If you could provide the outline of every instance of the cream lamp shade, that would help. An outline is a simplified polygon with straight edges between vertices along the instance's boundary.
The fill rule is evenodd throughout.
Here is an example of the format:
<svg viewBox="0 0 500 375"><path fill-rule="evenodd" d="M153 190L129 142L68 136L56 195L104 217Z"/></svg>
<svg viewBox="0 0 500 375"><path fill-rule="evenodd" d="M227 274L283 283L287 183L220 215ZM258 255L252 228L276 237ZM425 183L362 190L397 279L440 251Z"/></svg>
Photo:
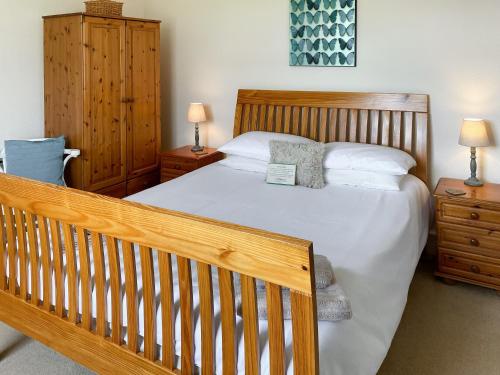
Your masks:
<svg viewBox="0 0 500 375"><path fill-rule="evenodd" d="M490 145L490 142L487 131L485 121L481 119L464 119L459 141L459 144L464 146L471 147L485 147Z"/></svg>
<svg viewBox="0 0 500 375"><path fill-rule="evenodd" d="M207 119L206 114L203 103L191 103L189 107L188 114L188 121L191 123L196 123L205 122Z"/></svg>

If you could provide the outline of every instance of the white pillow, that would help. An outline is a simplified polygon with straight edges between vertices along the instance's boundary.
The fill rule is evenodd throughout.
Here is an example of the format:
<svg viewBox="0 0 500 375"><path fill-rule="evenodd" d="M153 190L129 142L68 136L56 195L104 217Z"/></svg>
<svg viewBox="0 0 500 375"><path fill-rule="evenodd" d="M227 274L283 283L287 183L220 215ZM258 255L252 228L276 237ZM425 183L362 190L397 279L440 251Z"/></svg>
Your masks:
<svg viewBox="0 0 500 375"><path fill-rule="evenodd" d="M406 175L412 168L416 166L416 162L412 156L405 152L391 147L365 144L336 142L327 144L326 154L324 164L325 169L348 170L355 170L375 172L392 175Z"/></svg>
<svg viewBox="0 0 500 375"><path fill-rule="evenodd" d="M258 173L267 174L268 163L264 161L260 160L254 159L233 155L228 155L227 157L219 162L219 164L233 169Z"/></svg>
<svg viewBox="0 0 500 375"><path fill-rule="evenodd" d="M269 142L273 140L295 143L315 143L312 140L302 137L287 134L255 131L257 132L249 132L235 138L220 148L219 151L228 155L235 155L269 162L270 158L270 151Z"/></svg>
<svg viewBox="0 0 500 375"><path fill-rule="evenodd" d="M349 186L369 189L373 189L391 191L400 191L401 183L405 177L404 175L393 175L362 171L354 170L342 170L328 169L325 175L325 180L329 185L340 186Z"/></svg>

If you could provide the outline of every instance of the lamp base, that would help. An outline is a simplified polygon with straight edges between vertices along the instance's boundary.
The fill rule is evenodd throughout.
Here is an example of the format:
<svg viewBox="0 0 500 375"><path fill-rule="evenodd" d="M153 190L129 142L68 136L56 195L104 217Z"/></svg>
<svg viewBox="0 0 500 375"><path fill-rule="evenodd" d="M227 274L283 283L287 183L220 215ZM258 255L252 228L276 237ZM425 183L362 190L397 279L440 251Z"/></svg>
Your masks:
<svg viewBox="0 0 500 375"><path fill-rule="evenodd" d="M201 152L204 151L204 147L202 146L196 145L190 150L195 153L197 152Z"/></svg>
<svg viewBox="0 0 500 375"><path fill-rule="evenodd" d="M484 183L480 180L474 177L472 177L464 181L464 184L468 186L475 187L480 187L484 185Z"/></svg>

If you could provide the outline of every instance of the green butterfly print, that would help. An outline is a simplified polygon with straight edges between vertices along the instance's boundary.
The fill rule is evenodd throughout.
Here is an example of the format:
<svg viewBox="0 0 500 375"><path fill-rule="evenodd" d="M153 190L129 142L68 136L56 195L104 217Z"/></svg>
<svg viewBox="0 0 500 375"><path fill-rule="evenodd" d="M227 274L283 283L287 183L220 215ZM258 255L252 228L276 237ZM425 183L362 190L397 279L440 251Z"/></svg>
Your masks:
<svg viewBox="0 0 500 375"><path fill-rule="evenodd" d="M350 8L352 8L354 3L354 0L339 0L340 4L340 7L343 8L347 6Z"/></svg>
<svg viewBox="0 0 500 375"><path fill-rule="evenodd" d="M301 0L297 1L291 0L291 8L293 12L302 11L304 10L305 4L305 0Z"/></svg>
<svg viewBox="0 0 500 375"><path fill-rule="evenodd" d="M318 39L313 42L312 40L308 39L307 41L306 39L306 44L308 52L309 51L318 51L320 46L321 40L322 39Z"/></svg>
<svg viewBox="0 0 500 375"><path fill-rule="evenodd" d="M293 26L291 26L291 34L293 38L297 38L298 37L303 38L306 30L306 26L302 26L299 28L298 29Z"/></svg>
<svg viewBox="0 0 500 375"><path fill-rule="evenodd" d="M321 0L307 0L307 8L310 10L319 10L321 4Z"/></svg>
<svg viewBox="0 0 500 375"><path fill-rule="evenodd" d="M294 54L296 53L291 53L290 56L290 65L295 66L300 65L304 65L305 57L305 53L302 53L298 55Z"/></svg>
<svg viewBox="0 0 500 375"><path fill-rule="evenodd" d="M313 55L309 53L306 53L306 59L309 65L313 65L311 64L317 65L319 64L321 56L321 53L317 52L319 53L317 53Z"/></svg>
<svg viewBox="0 0 500 375"><path fill-rule="evenodd" d="M337 12L340 12L338 13L340 17L341 22L345 23L346 21L353 22L355 14L355 10L353 9L352 9L347 13L343 11L342 10Z"/></svg>
<svg viewBox="0 0 500 375"><path fill-rule="evenodd" d="M341 50L347 50L345 49L351 50L353 49L355 41L355 38L352 38L347 41L346 41L343 39L339 39L339 42Z"/></svg>
<svg viewBox="0 0 500 375"><path fill-rule="evenodd" d="M321 57L323 64L324 65L326 66L330 64L332 65L336 65L338 54L339 53L334 53L331 55L328 54L323 52L321 55Z"/></svg>
<svg viewBox="0 0 500 375"><path fill-rule="evenodd" d="M297 41L292 39L291 42L291 48L293 52L302 51L303 51L306 41L305 39L301 39L298 43Z"/></svg>
<svg viewBox="0 0 500 375"><path fill-rule="evenodd" d="M346 34L351 37L354 36L355 30L355 23L351 24L347 27L341 24L338 24L338 29L340 36L344 37Z"/></svg>
<svg viewBox="0 0 500 375"><path fill-rule="evenodd" d="M314 34L314 37L319 37L320 32L323 26L319 25L314 28L310 27L311 26L306 26L306 33L309 38L311 38Z"/></svg>
<svg viewBox="0 0 500 375"><path fill-rule="evenodd" d="M329 37L330 35L335 36L336 34L337 27L336 24L331 27L329 27L326 25L321 25L324 37Z"/></svg>
<svg viewBox="0 0 500 375"><path fill-rule="evenodd" d="M324 7L327 11L329 8L334 9L336 8L336 4L337 0L324 0Z"/></svg>
<svg viewBox="0 0 500 375"><path fill-rule="evenodd" d="M354 65L355 60L355 56L354 52L352 52L347 55L344 55L344 53L339 53L338 55L339 63L342 65L347 65L351 66Z"/></svg>
<svg viewBox="0 0 500 375"><path fill-rule="evenodd" d="M298 15L291 13L291 21L293 25L297 25L298 24L303 25L305 20L305 13L301 13Z"/></svg>
<svg viewBox="0 0 500 375"><path fill-rule="evenodd" d="M323 50L327 51L329 48L332 52L333 51L335 50L336 42L337 44L337 39L333 39L330 41L329 41L326 39L321 39L323 48Z"/></svg>
<svg viewBox="0 0 500 375"><path fill-rule="evenodd" d="M314 14L310 12L307 12L306 14L307 20L309 24L315 23L315 24L319 23L321 19L322 19L324 23L327 23L329 19L329 13L324 11L319 11Z"/></svg>

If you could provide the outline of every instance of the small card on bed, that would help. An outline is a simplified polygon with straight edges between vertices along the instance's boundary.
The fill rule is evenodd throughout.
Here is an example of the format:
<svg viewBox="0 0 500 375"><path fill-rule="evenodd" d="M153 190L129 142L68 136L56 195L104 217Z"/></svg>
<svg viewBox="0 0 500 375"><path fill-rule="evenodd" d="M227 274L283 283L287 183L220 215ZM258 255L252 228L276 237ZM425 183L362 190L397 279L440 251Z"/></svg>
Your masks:
<svg viewBox="0 0 500 375"><path fill-rule="evenodd" d="M296 184L296 171L297 167L296 165L278 164L269 164L267 174L267 183L272 184L284 185L288 185L292 186Z"/></svg>

